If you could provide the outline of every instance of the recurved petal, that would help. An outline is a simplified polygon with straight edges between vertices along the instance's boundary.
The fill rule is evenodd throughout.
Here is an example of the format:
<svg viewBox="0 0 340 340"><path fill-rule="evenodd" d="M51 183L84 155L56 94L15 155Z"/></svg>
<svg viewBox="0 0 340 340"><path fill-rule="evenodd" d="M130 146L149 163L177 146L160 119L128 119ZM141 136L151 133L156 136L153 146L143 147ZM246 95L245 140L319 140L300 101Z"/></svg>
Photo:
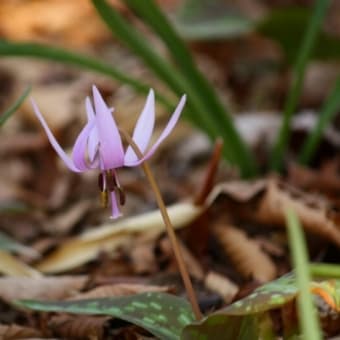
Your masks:
<svg viewBox="0 0 340 340"><path fill-rule="evenodd" d="M99 144L100 142L99 149L100 157L103 163L104 170L105 169L117 168L123 166L124 162L124 152L122 143L118 128L110 111L110 110L105 103L98 90L94 85L93 87L93 92L96 122Z"/></svg>
<svg viewBox="0 0 340 340"><path fill-rule="evenodd" d="M151 136L154 128L155 118L155 104L154 91L151 89L149 93L144 107L139 117L134 130L132 138L138 146L142 153L144 153L150 141ZM129 146L126 151L124 160L126 163L133 162L137 161L138 159L137 155L136 155L131 146Z"/></svg>
<svg viewBox="0 0 340 340"><path fill-rule="evenodd" d="M38 108L38 107L34 100L31 97L31 102L36 116L40 122L43 127L48 138L52 146L56 152L70 170L76 172L80 172L83 170L78 169L75 165L72 160L65 152L55 138L53 134L49 128L46 122Z"/></svg>
<svg viewBox="0 0 340 340"><path fill-rule="evenodd" d="M90 135L92 130L95 128L95 124L96 122L94 118L92 120L88 122L78 136L74 145L72 155L75 166L82 171L85 171L90 169L93 168L92 166L87 164L86 157L87 151L88 139Z"/></svg>
<svg viewBox="0 0 340 340"><path fill-rule="evenodd" d="M169 121L167 125L161 134L158 139L153 145L146 153L143 158L133 162L125 162L125 164L124 165L129 167L136 166L140 164L144 161L151 157L158 147L171 132L175 126L180 116L185 104L186 100L186 95L183 95L179 103Z"/></svg>

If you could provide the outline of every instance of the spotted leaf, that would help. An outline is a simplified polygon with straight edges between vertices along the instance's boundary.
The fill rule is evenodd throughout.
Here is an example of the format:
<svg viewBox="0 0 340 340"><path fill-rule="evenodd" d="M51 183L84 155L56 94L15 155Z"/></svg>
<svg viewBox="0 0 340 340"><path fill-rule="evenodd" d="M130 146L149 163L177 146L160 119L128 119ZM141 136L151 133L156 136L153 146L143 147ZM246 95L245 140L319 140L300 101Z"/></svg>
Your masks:
<svg viewBox="0 0 340 340"><path fill-rule="evenodd" d="M179 340L182 329L193 321L194 317L190 305L183 299L170 294L150 292L124 297L93 299L73 301L60 301L54 302L46 301L24 300L15 303L19 305L33 310L49 312L62 312L78 314L92 314L109 315L135 324L147 330L154 335L161 339L168 340Z"/></svg>

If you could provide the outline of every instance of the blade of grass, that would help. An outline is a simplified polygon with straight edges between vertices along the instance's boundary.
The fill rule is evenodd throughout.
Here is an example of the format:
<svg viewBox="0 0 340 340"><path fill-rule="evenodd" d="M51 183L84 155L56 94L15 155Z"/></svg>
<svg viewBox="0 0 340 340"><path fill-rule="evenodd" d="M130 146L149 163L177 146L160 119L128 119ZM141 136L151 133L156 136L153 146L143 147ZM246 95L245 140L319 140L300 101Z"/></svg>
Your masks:
<svg viewBox="0 0 340 340"><path fill-rule="evenodd" d="M286 221L288 229L288 234L292 260L295 269L297 285L299 290L298 301L299 322L303 334L303 338L310 340L322 340L319 323L310 291L310 280L307 250L306 245L301 227L298 219L294 211L289 208L286 212Z"/></svg>
<svg viewBox="0 0 340 340"><path fill-rule="evenodd" d="M303 145L299 157L299 162L305 165L309 163L314 155L321 138L324 130L333 118L340 108L340 78L339 76L331 93L327 99L319 115L319 119L314 128L309 135L307 139Z"/></svg>
<svg viewBox="0 0 340 340"><path fill-rule="evenodd" d="M293 82L291 87L285 104L283 121L272 151L271 160L271 168L277 171L281 170L284 156L287 146L290 134L290 128L292 116L297 107L298 99L300 95L303 83L305 71L308 61L316 41L322 23L331 0L317 0L315 4L314 10L304 37L293 71Z"/></svg>
<svg viewBox="0 0 340 340"><path fill-rule="evenodd" d="M87 69L103 74L122 83L129 85L139 93L148 94L151 87L135 79L127 76L123 73L109 65L93 58L65 50L64 49L35 43L17 43L0 40L0 56L31 57L33 57L50 60L61 62L67 64L73 65ZM156 92L157 99L168 109L172 109L174 107L173 103L163 96Z"/></svg>
<svg viewBox="0 0 340 340"><path fill-rule="evenodd" d="M242 166L251 170L251 175L256 174L256 164L252 156L250 151L241 138L234 125L230 116L216 94L213 88L197 68L191 54L183 41L179 36L167 18L160 9L154 0L147 0L142 2L139 0L124 0L124 2L140 16L144 23L148 24L163 41L166 45L170 53L184 76L191 84L197 93L204 93L204 99L207 108L210 108L212 119L218 121L222 129L221 133L224 139L229 138L234 141L233 156Z"/></svg>
<svg viewBox="0 0 340 340"><path fill-rule="evenodd" d="M169 63L164 60L149 44L147 40L112 7L104 0L91 0L101 17L115 35L127 46L143 60L146 65L178 95L184 92L188 95L189 101L188 103L191 110L186 110L187 116L190 120L204 131L213 139L225 134L225 132L221 127L221 122L213 119L211 114L212 109L206 105L204 99L205 93L198 93L188 81L183 77L182 72L180 72ZM232 162L238 166L243 176L250 176L253 172L249 166L240 162L242 152L235 153L233 150L239 150L235 146L235 140L232 138L226 140L225 147L225 156Z"/></svg>
<svg viewBox="0 0 340 340"><path fill-rule="evenodd" d="M16 112L23 102L27 97L31 89L30 85L29 87L26 88L22 95L18 98L14 104L7 109L4 113L0 115L0 127L2 126L13 113Z"/></svg>
<svg viewBox="0 0 340 340"><path fill-rule="evenodd" d="M333 264L315 263L311 263L309 266L311 275L315 277L338 278L340 278L340 265Z"/></svg>
<svg viewBox="0 0 340 340"><path fill-rule="evenodd" d="M147 66L174 91L178 95L182 95L184 91L188 96L189 100L188 104L192 107L196 115L194 116L191 110L186 111L190 119L195 123L202 128L205 127L210 136L216 136L216 127L210 117L205 114L201 100L195 93L179 72L167 62L151 47L146 39L130 24L112 7L104 0L91 0L94 6L100 16L114 35L132 51L142 59Z"/></svg>

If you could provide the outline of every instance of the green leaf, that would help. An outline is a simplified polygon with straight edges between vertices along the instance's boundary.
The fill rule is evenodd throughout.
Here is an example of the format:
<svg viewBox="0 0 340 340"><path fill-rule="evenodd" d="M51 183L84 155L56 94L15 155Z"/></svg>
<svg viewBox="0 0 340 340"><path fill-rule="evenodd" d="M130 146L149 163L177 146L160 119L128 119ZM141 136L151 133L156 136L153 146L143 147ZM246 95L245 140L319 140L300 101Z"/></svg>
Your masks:
<svg viewBox="0 0 340 340"><path fill-rule="evenodd" d="M293 71L293 81L285 103L284 115L281 127L273 148L271 158L271 168L274 170L279 170L281 169L291 130L291 121L294 111L295 111L302 88L306 67L315 46L322 23L331 0L317 0L315 3L313 14L310 18L304 37L298 50L298 54L296 60ZM287 23L283 26L287 28Z"/></svg>
<svg viewBox="0 0 340 340"><path fill-rule="evenodd" d="M248 19L240 13L232 9L225 1L217 0L186 0L183 4L178 13L174 19L174 25L182 37L188 40L204 40L227 39L239 38L248 34L254 30L254 22Z"/></svg>
<svg viewBox="0 0 340 340"><path fill-rule="evenodd" d="M334 117L340 108L340 76L337 80L333 89L326 101L319 115L319 118L313 130L309 134L306 140L303 145L300 153L299 158L300 163L305 165L309 163L316 151L319 143L321 139L323 132L330 122Z"/></svg>
<svg viewBox="0 0 340 340"><path fill-rule="evenodd" d="M54 302L27 300L18 301L16 304L33 310L49 312L61 312L77 314L96 314L113 316L140 326L161 339L168 340L179 340L182 329L195 319L188 301L170 294L151 292L153 293L145 293L124 297L108 298L84 300L72 301L62 301Z"/></svg>
<svg viewBox="0 0 340 340"><path fill-rule="evenodd" d="M258 318L255 316L238 317L240 316L231 316L212 314L214 315L209 316L200 322L196 322L185 327L180 338L183 340L208 340L212 339L217 340L253 340L259 338L259 329Z"/></svg>
<svg viewBox="0 0 340 340"><path fill-rule="evenodd" d="M6 110L3 114L0 115L0 127L4 124L7 119L14 113L15 113L27 97L31 89L32 88L28 87L12 106Z"/></svg>
<svg viewBox="0 0 340 340"><path fill-rule="evenodd" d="M288 230L289 242L296 275L296 279L299 290L298 301L299 321L301 328L301 330L305 338L311 340L321 340L322 338L319 322L315 308L313 304L312 294L310 292L310 277L309 273L307 249L302 230L297 216L293 210L289 209L286 213L286 219Z"/></svg>
<svg viewBox="0 0 340 340"><path fill-rule="evenodd" d="M50 60L61 62L67 64L73 65L98 72L130 86L138 92L146 94L150 91L150 86L130 77L111 66L96 59L73 52L65 50L61 48L54 47L36 43L23 43L9 42L4 40L0 40L0 56L31 57L33 57ZM161 95L156 90L156 95L159 101L167 108L173 109L173 104L167 99Z"/></svg>
<svg viewBox="0 0 340 340"><path fill-rule="evenodd" d="M214 122L219 134L224 138L225 144L225 156L237 163L245 176L253 176L256 172L256 163L252 156L250 151L241 138L235 127L232 119L220 100L213 88L198 69L194 61L190 52L169 21L154 0L149 0L142 2L138 0L124 0L142 19L144 23L148 24L153 30L164 42L168 50L183 76L192 88L196 95L205 94L202 98L203 103L206 109L205 116L209 116Z"/></svg>

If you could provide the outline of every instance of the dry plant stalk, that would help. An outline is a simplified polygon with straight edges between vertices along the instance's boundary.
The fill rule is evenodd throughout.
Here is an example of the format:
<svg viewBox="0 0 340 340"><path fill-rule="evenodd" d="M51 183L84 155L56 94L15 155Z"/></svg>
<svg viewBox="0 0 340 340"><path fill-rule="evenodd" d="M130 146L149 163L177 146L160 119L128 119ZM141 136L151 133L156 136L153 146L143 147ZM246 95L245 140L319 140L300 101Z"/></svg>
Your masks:
<svg viewBox="0 0 340 340"><path fill-rule="evenodd" d="M251 277L260 282L266 282L276 278L276 269L275 265L269 256L263 252L259 246L255 241L248 238L245 232L233 226L220 224L213 227L213 234L219 242L230 259L235 266L237 271L245 277L247 278Z"/></svg>
<svg viewBox="0 0 340 340"><path fill-rule="evenodd" d="M340 227L331 219L331 207L328 201L322 199L314 196L305 194L295 188L286 185L276 180L272 179L268 181L267 190L260 203L254 217L259 223L285 225L285 216L284 212L289 208L293 209L297 215L305 230L329 240L340 246Z"/></svg>
<svg viewBox="0 0 340 340"><path fill-rule="evenodd" d="M210 271L207 275L204 282L206 287L207 288L212 291L220 295L226 303L230 303L238 292L239 291L239 287L228 278L220 274L213 271Z"/></svg>

